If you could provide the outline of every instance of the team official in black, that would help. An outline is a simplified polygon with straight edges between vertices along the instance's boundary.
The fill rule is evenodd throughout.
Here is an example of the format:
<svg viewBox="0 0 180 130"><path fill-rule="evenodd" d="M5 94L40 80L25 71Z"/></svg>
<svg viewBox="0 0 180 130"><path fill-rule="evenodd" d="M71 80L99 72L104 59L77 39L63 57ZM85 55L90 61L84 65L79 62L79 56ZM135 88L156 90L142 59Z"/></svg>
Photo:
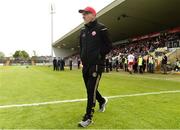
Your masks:
<svg viewBox="0 0 180 130"><path fill-rule="evenodd" d="M96 12L92 7L88 7L82 10L79 10L80 13L82 13L85 24L80 33L80 56L82 63L83 67L82 74L83 72L83 77L87 92L87 103L86 112L81 122L79 122L79 126L85 127L92 123L92 119L94 111L94 108L97 100L99 104L99 109L100 113L105 111L105 107L107 103L107 99L103 97L102 96L98 90L99 81L100 81L104 67L105 56L109 53L112 47L111 41L110 41L107 27L101 23L100 24L96 18Z"/></svg>

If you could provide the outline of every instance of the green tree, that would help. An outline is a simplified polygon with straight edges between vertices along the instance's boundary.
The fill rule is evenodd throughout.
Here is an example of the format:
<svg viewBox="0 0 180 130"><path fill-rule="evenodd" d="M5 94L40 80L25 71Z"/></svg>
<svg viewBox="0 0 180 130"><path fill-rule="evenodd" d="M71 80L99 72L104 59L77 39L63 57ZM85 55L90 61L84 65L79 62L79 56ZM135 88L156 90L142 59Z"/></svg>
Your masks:
<svg viewBox="0 0 180 130"><path fill-rule="evenodd" d="M0 52L0 58L4 58L5 56L6 55L2 52Z"/></svg>
<svg viewBox="0 0 180 130"><path fill-rule="evenodd" d="M22 51L19 50L17 51L13 54L13 57L16 59L20 59L27 60L29 58L29 54L25 51L24 50Z"/></svg>
<svg viewBox="0 0 180 130"><path fill-rule="evenodd" d="M25 50L21 51L21 55L23 58L24 59L28 59L29 58L29 54L25 51L23 51Z"/></svg>

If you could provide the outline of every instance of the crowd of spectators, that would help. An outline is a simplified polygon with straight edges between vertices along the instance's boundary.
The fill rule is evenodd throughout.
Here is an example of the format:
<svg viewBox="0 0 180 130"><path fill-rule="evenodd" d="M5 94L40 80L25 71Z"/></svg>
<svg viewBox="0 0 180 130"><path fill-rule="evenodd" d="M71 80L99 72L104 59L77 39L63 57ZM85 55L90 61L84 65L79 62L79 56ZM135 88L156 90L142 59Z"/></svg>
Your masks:
<svg viewBox="0 0 180 130"><path fill-rule="evenodd" d="M180 33L164 33L160 35L155 37L147 38L139 40L134 41L130 40L129 39L127 43L117 45L113 47L112 51L106 56L105 65L105 72L108 72L113 70L114 69L117 71L121 69L123 69L126 71L128 71L128 58L127 60L128 54L132 53L133 54L135 58L134 59L133 71L136 73L140 72L142 73L146 70L148 71L146 72L154 73L156 58L155 56L160 55L163 57L165 53L154 53L157 55L151 55L152 52L159 48L165 48L163 47L169 48L173 48L180 47ZM79 66L80 58L78 54L76 54L72 56L66 58L65 63L66 61L66 65L70 65L70 61L72 61L72 65L76 66L77 65ZM141 70L139 70L138 63L139 61L139 57L142 57L142 65ZM166 72L166 68L164 71ZM163 66L162 69L164 68Z"/></svg>

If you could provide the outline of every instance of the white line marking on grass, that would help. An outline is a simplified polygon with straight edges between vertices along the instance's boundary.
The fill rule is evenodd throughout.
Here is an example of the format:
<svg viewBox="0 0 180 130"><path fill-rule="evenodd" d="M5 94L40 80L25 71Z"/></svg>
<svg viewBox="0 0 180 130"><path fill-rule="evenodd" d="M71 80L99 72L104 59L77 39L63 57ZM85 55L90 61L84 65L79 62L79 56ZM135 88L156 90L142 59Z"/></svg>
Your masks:
<svg viewBox="0 0 180 130"><path fill-rule="evenodd" d="M160 78L156 77L152 77L149 75L135 75L137 74L131 75L128 74L124 76L128 77L132 77L135 78L133 77L138 78L143 78L147 79L160 80L171 81L180 82L180 80L178 79L171 78L163 77ZM108 74L119 74L117 73L105 73ZM123 74L122 73L122 75L123 75ZM153 76L153 75L152 74L152 76Z"/></svg>
<svg viewBox="0 0 180 130"><path fill-rule="evenodd" d="M8 105L4 105L0 106L0 109L11 108L25 107L36 106L48 105L53 104L67 103L76 102L82 102L88 100L86 99L74 99L72 100L64 100L58 101L42 102L38 103L26 104L20 104ZM134 97L140 96L151 95L157 95L161 94L176 93L180 93L180 90L176 90L172 91L165 91L153 92L141 93L133 94L121 95L109 96L106 98L110 99L117 98Z"/></svg>
<svg viewBox="0 0 180 130"><path fill-rule="evenodd" d="M179 79L167 78L161 78L146 76L148 77L143 77L143 78L156 80L160 80L171 81L180 82L180 80ZM139 78L138 75L137 78Z"/></svg>
<svg viewBox="0 0 180 130"><path fill-rule="evenodd" d="M106 97L110 99L113 98L118 98L131 97L141 96L150 95L157 95L162 94L175 93L180 93L180 90L176 90L172 91L164 91L154 92L140 93L135 94L121 95L112 96Z"/></svg>

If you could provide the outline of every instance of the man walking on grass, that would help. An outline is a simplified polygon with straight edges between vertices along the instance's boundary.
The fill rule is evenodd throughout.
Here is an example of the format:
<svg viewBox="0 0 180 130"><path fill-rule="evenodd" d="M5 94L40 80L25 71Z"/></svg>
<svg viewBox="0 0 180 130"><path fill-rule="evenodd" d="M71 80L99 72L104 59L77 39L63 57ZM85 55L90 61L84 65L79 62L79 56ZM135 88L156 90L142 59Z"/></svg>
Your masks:
<svg viewBox="0 0 180 130"><path fill-rule="evenodd" d="M92 119L94 111L96 100L98 101L99 105L99 112L104 112L108 100L106 98L102 97L98 90L98 86L104 67L104 63L105 57L110 51L112 47L112 45L108 35L108 31L106 27L102 24L97 21L96 16L96 11L91 7L86 7L85 9L81 10L79 10L79 13L83 13L82 14L85 24L80 33L80 56L83 66L83 70L82 70L84 82L86 87L87 93L87 103L86 112L81 122L77 124L82 127L86 127L92 123Z"/></svg>

